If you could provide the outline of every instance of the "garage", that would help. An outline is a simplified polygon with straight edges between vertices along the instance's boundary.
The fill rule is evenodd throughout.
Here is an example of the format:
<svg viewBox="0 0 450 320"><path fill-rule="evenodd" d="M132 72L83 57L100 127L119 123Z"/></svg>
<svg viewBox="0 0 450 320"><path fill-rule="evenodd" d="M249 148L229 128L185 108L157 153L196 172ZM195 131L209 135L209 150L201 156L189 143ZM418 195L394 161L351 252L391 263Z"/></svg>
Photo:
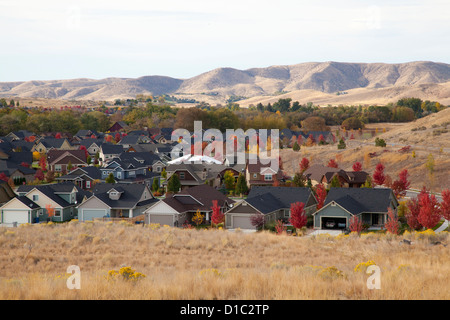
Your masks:
<svg viewBox="0 0 450 320"><path fill-rule="evenodd" d="M243 216L236 215L232 215L231 218L232 222L231 220L232 227L233 229L237 228L244 229L257 229L251 223L250 217L249 215Z"/></svg>
<svg viewBox="0 0 450 320"><path fill-rule="evenodd" d="M347 220L346 218L338 217L321 217L321 223L322 229L328 229L341 230L346 228L347 226Z"/></svg>
<svg viewBox="0 0 450 320"><path fill-rule="evenodd" d="M106 210L104 209L82 209L81 221L91 221L95 219L93 218L102 218L107 215Z"/></svg>
<svg viewBox="0 0 450 320"><path fill-rule="evenodd" d="M3 210L2 215L3 215L2 219L2 223L7 225L11 224L11 225L15 222L17 222L17 224L22 224L29 223L29 211L27 210Z"/></svg>
<svg viewBox="0 0 450 320"><path fill-rule="evenodd" d="M174 216L171 214L157 214L151 213L153 214L149 214L149 222L152 223L163 225L174 226Z"/></svg>

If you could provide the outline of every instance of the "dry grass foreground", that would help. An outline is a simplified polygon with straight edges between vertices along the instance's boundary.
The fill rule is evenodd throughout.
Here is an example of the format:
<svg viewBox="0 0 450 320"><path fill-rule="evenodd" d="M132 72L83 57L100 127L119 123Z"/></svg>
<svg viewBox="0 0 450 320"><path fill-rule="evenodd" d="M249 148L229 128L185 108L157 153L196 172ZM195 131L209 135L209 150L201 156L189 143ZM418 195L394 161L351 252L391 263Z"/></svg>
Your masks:
<svg viewBox="0 0 450 320"><path fill-rule="evenodd" d="M400 237L379 234L340 236L297 237L264 233L250 234L220 230L188 230L163 227L95 222L83 223L75 221L66 224L28 225L13 229L0 228L0 300L19 299L97 299L161 299L170 300L199 299L287 299L449 299L450 255L449 237L447 232L438 235L425 233L407 235ZM128 266L146 275L138 280L108 279L109 270L117 270L124 266ZM381 289L368 290L366 282L370 276L363 271L371 261L381 268ZM66 286L68 265L78 265L81 270L81 289L69 290ZM403 237L413 240L411 245L401 244Z"/></svg>

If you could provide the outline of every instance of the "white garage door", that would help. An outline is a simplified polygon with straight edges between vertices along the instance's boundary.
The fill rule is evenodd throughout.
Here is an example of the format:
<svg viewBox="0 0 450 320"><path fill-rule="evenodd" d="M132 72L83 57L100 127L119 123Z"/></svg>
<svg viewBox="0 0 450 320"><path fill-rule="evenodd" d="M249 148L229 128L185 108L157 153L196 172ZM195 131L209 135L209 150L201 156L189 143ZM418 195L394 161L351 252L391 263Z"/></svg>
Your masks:
<svg viewBox="0 0 450 320"><path fill-rule="evenodd" d="M163 225L173 226L173 215L155 214L150 214L149 217L150 223L157 223Z"/></svg>
<svg viewBox="0 0 450 320"><path fill-rule="evenodd" d="M2 222L5 224L11 224L15 222L19 224L29 223L28 216L28 211L3 210L3 217Z"/></svg>
<svg viewBox="0 0 450 320"><path fill-rule="evenodd" d="M257 229L251 224L250 217L250 216L232 216L232 228L249 229Z"/></svg>

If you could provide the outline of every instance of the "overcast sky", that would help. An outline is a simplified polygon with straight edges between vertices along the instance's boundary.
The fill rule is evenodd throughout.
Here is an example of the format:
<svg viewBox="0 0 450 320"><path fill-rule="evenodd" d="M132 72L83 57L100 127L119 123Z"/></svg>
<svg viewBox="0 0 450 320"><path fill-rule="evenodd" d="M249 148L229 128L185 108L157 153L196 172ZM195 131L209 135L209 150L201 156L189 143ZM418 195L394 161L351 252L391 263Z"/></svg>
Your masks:
<svg viewBox="0 0 450 320"><path fill-rule="evenodd" d="M265 1L231 0L224 1L204 0L129 0L125 1L107 0L0 0L0 81L48 80L53 79L125 77L138 77L146 75L165 75L178 78L188 78L218 67L229 67L244 69L315 61L364 62L377 62L396 63L422 60L450 63L450 0L408 1L346 1L318 0L314 1L290 0Z"/></svg>

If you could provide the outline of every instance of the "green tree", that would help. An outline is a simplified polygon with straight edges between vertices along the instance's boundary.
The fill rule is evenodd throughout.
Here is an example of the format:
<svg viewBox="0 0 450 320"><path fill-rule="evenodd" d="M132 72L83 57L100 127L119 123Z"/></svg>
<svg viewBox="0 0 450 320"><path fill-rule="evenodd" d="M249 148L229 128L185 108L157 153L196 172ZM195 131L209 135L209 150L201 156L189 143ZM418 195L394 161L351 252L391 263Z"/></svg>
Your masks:
<svg viewBox="0 0 450 320"><path fill-rule="evenodd" d="M170 192L176 193L180 191L181 185L178 175L175 173L169 178L167 186L167 191Z"/></svg>
<svg viewBox="0 0 450 320"><path fill-rule="evenodd" d="M345 149L346 147L346 145L342 137L339 141L338 145L337 146L338 149Z"/></svg>
<svg viewBox="0 0 450 320"><path fill-rule="evenodd" d="M296 142L298 141L295 141L293 147L292 146L293 151L294 151L298 152L300 149L300 147L298 143Z"/></svg>
<svg viewBox="0 0 450 320"><path fill-rule="evenodd" d="M330 187L341 187L341 185L339 181L339 179L337 175L335 175L332 179L330 183Z"/></svg>
<svg viewBox="0 0 450 320"><path fill-rule="evenodd" d="M244 175L240 173L239 174L235 189L235 193L238 195L242 195L247 193L248 191L248 187L247 182Z"/></svg>
<svg viewBox="0 0 450 320"><path fill-rule="evenodd" d="M105 180L106 183L115 183L115 181L113 173L111 172Z"/></svg>
<svg viewBox="0 0 450 320"><path fill-rule="evenodd" d="M231 170L227 170L224 175L224 182L225 186L228 191L233 190L234 190L235 186L235 179L233 174Z"/></svg>
<svg viewBox="0 0 450 320"><path fill-rule="evenodd" d="M386 143L385 140L377 137L375 140L375 146L384 147L386 147Z"/></svg>
<svg viewBox="0 0 450 320"><path fill-rule="evenodd" d="M298 172L294 175L293 180L293 182L296 187L305 187L306 185L306 179L304 175Z"/></svg>
<svg viewBox="0 0 450 320"><path fill-rule="evenodd" d="M152 190L153 192L157 192L159 188L159 180L155 178L153 180L152 186Z"/></svg>

